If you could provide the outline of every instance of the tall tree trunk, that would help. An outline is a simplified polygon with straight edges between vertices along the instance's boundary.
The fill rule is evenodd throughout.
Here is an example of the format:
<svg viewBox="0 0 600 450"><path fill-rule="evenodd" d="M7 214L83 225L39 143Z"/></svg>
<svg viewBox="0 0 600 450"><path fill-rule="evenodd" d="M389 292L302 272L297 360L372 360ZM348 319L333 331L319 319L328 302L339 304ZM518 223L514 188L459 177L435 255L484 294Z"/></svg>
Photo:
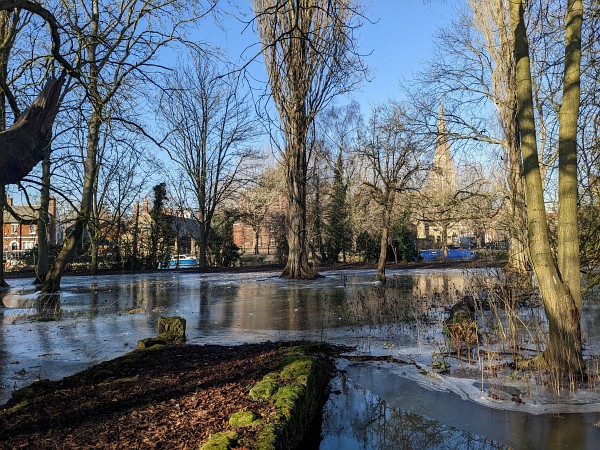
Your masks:
<svg viewBox="0 0 600 450"><path fill-rule="evenodd" d="M549 338L545 355L551 371L560 379L565 375L574 376L581 374L583 367L580 322L580 311L567 283L564 282L551 251L543 195L543 189L538 156L528 41L526 31L523 0L510 1L510 16L514 39L514 49L516 64L518 110L524 173L526 185L527 213L530 249L534 270L537 276L549 326ZM562 195L572 196L572 192L560 190L559 204L562 200ZM576 26L576 20L567 20L567 29ZM569 0L569 18L572 12L575 1ZM570 110L577 117L577 111Z"/></svg>
<svg viewBox="0 0 600 450"><path fill-rule="evenodd" d="M10 25L12 13L5 11L0 11L0 39L3 43L3 47L0 51L0 75L5 83L6 82L8 71L8 61L12 47L11 40L11 34L14 39L14 30ZM0 183L0 234L2 237L2 242L0 242L0 287L7 287L8 285L4 278L4 207L6 199L5 185ZM6 107L6 95L0 88L0 131L6 131L6 118L7 114ZM0 165L0 171L5 168Z"/></svg>
<svg viewBox="0 0 600 450"><path fill-rule="evenodd" d="M378 261L378 268L376 278L377 281L385 281L385 272L389 239L390 226L391 222L391 211L394 197L389 192L385 196L385 201L381 203L383 208L382 225L382 230L380 242L380 253Z"/></svg>
<svg viewBox="0 0 600 450"><path fill-rule="evenodd" d="M508 169L508 182L510 201L509 248L506 269L509 272L519 276L527 276L529 265L529 257L527 237L527 220L525 190L521 157L521 149L519 141L519 131L517 113L517 100L516 95L510 98L503 118L505 139L507 143Z"/></svg>
<svg viewBox="0 0 600 450"><path fill-rule="evenodd" d="M286 182L288 202L286 222L287 227L288 251L287 263L281 276L285 278L299 279L313 278L315 274L308 264L308 257L306 245L306 180L307 168L306 139L305 134L297 132L293 134L294 139L289 143L286 152L286 167L287 171ZM303 128L298 126L295 130L299 131Z"/></svg>
<svg viewBox="0 0 600 450"><path fill-rule="evenodd" d="M443 259L446 259L448 256L448 226L449 226L447 222L443 222L442 227L442 235L441 240L442 248L441 246L442 251Z"/></svg>
<svg viewBox="0 0 600 450"><path fill-rule="evenodd" d="M557 250L559 271L572 296L580 316L582 307L578 221L578 187L577 164L577 124L579 115L580 99L580 80L581 36L583 9L581 0L568 0L565 33L565 54L562 101L559 113L559 195L558 218L558 246Z"/></svg>
<svg viewBox="0 0 600 450"><path fill-rule="evenodd" d="M0 184L0 234L4 237L4 207L6 199L5 186ZM0 287L7 287L8 285L4 278L4 240L3 238L0 244Z"/></svg>
<svg viewBox="0 0 600 450"><path fill-rule="evenodd" d="M255 226L255 237L254 254L257 255L259 254L259 246L260 228L257 226Z"/></svg>
<svg viewBox="0 0 600 450"><path fill-rule="evenodd" d="M139 204L136 203L134 222L134 227L132 239L132 267L129 269L138 269L139 265L138 261L139 255Z"/></svg>
<svg viewBox="0 0 600 450"><path fill-rule="evenodd" d="M207 239L205 225L204 221L202 221L199 228L198 245L198 264L200 269L202 270L207 268Z"/></svg>
<svg viewBox="0 0 600 450"><path fill-rule="evenodd" d="M37 227L38 247L38 257L36 265L36 273L35 284L41 284L44 282L49 269L49 250L48 241L49 225L50 179L51 175L50 168L50 158L51 148L48 147L42 163L42 184L40 192L40 209L38 215Z"/></svg>

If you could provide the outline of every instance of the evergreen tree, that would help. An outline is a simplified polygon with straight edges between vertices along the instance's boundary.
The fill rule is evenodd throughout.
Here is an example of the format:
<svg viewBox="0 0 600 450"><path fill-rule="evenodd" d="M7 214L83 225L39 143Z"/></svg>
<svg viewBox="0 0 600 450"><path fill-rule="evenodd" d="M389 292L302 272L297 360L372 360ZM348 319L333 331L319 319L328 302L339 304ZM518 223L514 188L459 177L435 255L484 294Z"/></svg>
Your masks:
<svg viewBox="0 0 600 450"><path fill-rule="evenodd" d="M341 150L337 158L334 170L334 179L330 199L326 213L327 223L325 229L328 236L328 255L331 260L337 261L339 253L342 252L344 262L346 259L346 253L351 243L352 234L349 222L349 217L347 203L347 185L344 179L342 153Z"/></svg>
<svg viewBox="0 0 600 450"><path fill-rule="evenodd" d="M152 220L150 241L151 245L149 263L150 267L155 268L158 266L158 262L166 256L172 245L174 236L169 217L164 212L166 201L168 200L166 186L164 182L153 187L154 196L152 209L150 213Z"/></svg>

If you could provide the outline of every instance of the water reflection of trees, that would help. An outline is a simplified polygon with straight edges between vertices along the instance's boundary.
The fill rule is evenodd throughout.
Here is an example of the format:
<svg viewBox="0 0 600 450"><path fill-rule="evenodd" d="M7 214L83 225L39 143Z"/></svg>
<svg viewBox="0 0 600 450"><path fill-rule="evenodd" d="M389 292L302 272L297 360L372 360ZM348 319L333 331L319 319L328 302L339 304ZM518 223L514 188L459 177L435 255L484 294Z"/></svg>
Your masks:
<svg viewBox="0 0 600 450"><path fill-rule="evenodd" d="M321 449L326 450L347 447L369 449L373 448L382 449L492 449L506 448L503 445L481 436L468 433L416 414L405 412L390 406L386 402L342 377L334 387L334 393L325 405Z"/></svg>
<svg viewBox="0 0 600 450"><path fill-rule="evenodd" d="M242 328L249 329L265 329L298 331L303 330L324 330L340 325L340 310L344 307L346 296L345 289L338 287L316 287L292 283L284 287L274 283L247 283L239 286L235 303L236 315Z"/></svg>

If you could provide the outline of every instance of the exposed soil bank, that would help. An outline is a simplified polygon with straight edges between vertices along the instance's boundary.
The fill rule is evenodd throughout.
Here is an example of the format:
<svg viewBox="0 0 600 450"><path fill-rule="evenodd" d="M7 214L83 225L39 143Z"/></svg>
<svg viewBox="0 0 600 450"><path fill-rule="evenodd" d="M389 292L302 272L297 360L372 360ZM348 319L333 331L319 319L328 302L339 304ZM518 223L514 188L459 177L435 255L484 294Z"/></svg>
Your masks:
<svg viewBox="0 0 600 450"><path fill-rule="evenodd" d="M228 347L214 346L178 345L135 351L56 382L41 381L14 393L12 399L0 409L0 448L168 448L172 449L197 448L208 440L211 435L225 431L233 437L226 448L292 448L300 439L314 413L320 406L331 372L331 363L326 353L332 351L330 347L268 342ZM278 387L268 396L251 395L251 389L266 376ZM249 412L250 424L231 422L230 418L240 412Z"/></svg>

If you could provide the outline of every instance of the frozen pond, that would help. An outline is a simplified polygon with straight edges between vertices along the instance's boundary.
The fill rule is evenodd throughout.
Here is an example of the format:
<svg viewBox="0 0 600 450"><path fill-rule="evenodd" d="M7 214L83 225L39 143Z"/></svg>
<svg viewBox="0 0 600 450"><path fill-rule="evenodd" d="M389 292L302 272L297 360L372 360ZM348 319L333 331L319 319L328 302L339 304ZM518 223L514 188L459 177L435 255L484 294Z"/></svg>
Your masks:
<svg viewBox="0 0 600 450"><path fill-rule="evenodd" d="M591 448L600 436L600 430L592 425L600 419L600 405L593 396L566 395L565 402L548 406L525 401L525 406L509 403L495 404L488 399L481 399L482 385L469 380L433 381L417 372L416 366L428 363L434 350L442 345L440 320L454 302L473 289L473 271L441 270L388 271L389 282L385 289L373 281L375 271L338 271L322 273L323 277L310 281L288 281L279 279L276 273L183 274L171 272L84 277L64 277L58 304L44 305L35 292L31 279L10 280L11 288L2 292L0 347L0 402L6 401L13 390L41 378L57 379L135 348L137 340L156 335L156 324L159 316L178 315L187 319L187 339L193 343L231 344L271 340L308 339L355 346L357 354L389 355L418 364L406 365L339 360L344 375L334 381L333 392L324 412L322 448L500 448L505 445L515 448ZM600 333L600 309L589 308L583 321L588 353L599 351L594 346ZM559 411L581 411L558 415Z"/></svg>

